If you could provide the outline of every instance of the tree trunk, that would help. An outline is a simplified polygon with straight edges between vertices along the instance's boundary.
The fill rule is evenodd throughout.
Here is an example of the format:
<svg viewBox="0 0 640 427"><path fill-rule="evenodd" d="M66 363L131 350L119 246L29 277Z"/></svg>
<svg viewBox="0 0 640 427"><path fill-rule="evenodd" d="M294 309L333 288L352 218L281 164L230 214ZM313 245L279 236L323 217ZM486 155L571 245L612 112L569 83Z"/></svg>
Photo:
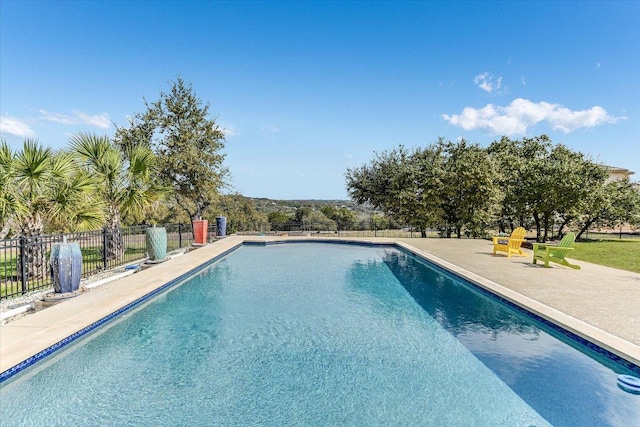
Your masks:
<svg viewBox="0 0 640 427"><path fill-rule="evenodd" d="M591 225L595 222L597 218L592 218L594 219L589 219L580 230L577 235L576 237L576 241L577 240L581 239L582 234L586 232Z"/></svg>
<svg viewBox="0 0 640 427"><path fill-rule="evenodd" d="M107 251L103 255L107 261L116 260L120 260L123 255L124 249L119 210L116 206L111 206L109 209L109 217L104 231L106 236L105 237L106 247L102 249Z"/></svg>
<svg viewBox="0 0 640 427"><path fill-rule="evenodd" d="M192 238L195 242L196 235L195 237L195 232L194 221L201 219L202 214L202 210L191 211L185 203L183 203L181 199L177 193L174 198L179 207L187 214L190 219L191 227Z"/></svg>
<svg viewBox="0 0 640 427"><path fill-rule="evenodd" d="M533 215L536 227L536 240L537 242L541 242L541 225L539 216L537 212L534 212Z"/></svg>
<svg viewBox="0 0 640 427"><path fill-rule="evenodd" d="M46 276L47 267L46 252L42 236L44 226L40 215L37 214L33 217L28 219L21 227L21 234L23 245L20 247L24 254L24 269L27 280L42 279ZM22 257L18 257L18 272L22 271L21 261Z"/></svg>
<svg viewBox="0 0 640 427"><path fill-rule="evenodd" d="M0 240L4 240L9 233L10 229L11 229L9 221L6 221L2 228L2 229L0 232Z"/></svg>
<svg viewBox="0 0 640 427"><path fill-rule="evenodd" d="M544 228L543 242L547 242L548 238L548 233L550 222L550 218L548 213L543 214Z"/></svg>
<svg viewBox="0 0 640 427"><path fill-rule="evenodd" d="M563 221L558 230L558 238L562 238L564 234L563 231L564 227L575 217L568 217Z"/></svg>

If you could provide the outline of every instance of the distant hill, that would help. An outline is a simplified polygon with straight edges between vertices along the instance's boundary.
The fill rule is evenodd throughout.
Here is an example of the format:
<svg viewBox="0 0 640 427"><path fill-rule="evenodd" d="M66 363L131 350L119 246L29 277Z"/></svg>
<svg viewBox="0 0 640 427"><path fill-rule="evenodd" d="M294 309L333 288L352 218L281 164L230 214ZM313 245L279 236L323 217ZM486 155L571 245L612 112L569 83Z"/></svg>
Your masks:
<svg viewBox="0 0 640 427"><path fill-rule="evenodd" d="M314 210L320 210L325 206L332 206L338 208L345 207L357 213L359 217L368 218L372 214L378 212L367 205L359 205L351 200L317 200L313 199L305 200L277 200L265 198L252 198L255 204L256 210L267 214L280 211L289 214L293 214L299 207L308 207Z"/></svg>

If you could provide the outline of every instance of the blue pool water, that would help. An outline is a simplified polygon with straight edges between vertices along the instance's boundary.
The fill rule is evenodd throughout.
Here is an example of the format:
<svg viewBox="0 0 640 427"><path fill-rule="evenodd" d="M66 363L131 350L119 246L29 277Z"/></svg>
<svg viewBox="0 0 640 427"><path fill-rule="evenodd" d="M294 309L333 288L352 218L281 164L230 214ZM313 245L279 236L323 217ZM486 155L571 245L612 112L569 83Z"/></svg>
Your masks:
<svg viewBox="0 0 640 427"><path fill-rule="evenodd" d="M402 251L389 247L367 247L326 244L290 244L261 247L245 246L178 286L86 337L64 351L14 377L0 388L0 424L37 426L144 425L278 425L577 426L640 426L640 398L616 387L616 374L639 374L575 343L567 344L561 334L514 309L501 304L467 284Z"/></svg>

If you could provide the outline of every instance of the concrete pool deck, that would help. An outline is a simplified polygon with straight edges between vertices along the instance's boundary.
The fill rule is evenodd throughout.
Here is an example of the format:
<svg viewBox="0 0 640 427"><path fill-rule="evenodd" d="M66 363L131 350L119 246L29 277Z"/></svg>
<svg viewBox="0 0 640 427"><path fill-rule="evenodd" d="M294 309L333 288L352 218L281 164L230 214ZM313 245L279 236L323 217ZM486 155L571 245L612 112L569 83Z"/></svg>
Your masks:
<svg viewBox="0 0 640 427"><path fill-rule="evenodd" d="M438 262L443 266L519 305L523 306L540 315L636 364L640 365L640 274L628 272L576 261L583 269L573 270L558 266L547 268L531 264L531 256L509 258L491 255L491 243L485 240L457 239L432 239L340 238L338 239L383 243L397 242L401 246L424 257ZM300 240L296 237L230 236L148 269L92 289L86 293L0 326L0 372L4 372L170 281L246 241ZM301 239L322 241L322 237L305 237Z"/></svg>

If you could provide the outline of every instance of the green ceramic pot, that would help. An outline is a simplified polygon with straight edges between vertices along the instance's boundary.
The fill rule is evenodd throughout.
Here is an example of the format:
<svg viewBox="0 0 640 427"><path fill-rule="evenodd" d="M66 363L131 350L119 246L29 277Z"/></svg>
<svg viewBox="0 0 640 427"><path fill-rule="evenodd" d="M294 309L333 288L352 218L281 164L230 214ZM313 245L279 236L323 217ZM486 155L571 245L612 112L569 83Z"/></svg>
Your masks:
<svg viewBox="0 0 640 427"><path fill-rule="evenodd" d="M166 229L163 227L154 227L146 229L146 247L148 256L151 261L160 261L167 257L167 238Z"/></svg>

